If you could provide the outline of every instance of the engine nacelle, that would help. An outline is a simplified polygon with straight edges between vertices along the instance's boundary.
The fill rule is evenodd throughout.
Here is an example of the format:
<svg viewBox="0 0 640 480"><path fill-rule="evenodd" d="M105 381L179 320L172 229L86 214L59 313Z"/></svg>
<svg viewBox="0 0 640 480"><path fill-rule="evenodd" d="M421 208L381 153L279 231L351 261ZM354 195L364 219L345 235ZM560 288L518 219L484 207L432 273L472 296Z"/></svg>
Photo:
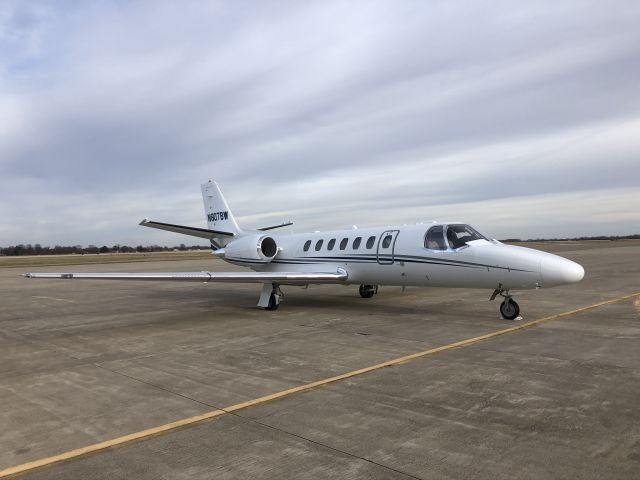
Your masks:
<svg viewBox="0 0 640 480"><path fill-rule="evenodd" d="M271 236L258 234L254 235L245 236L231 242L224 247L224 257L231 260L250 261L258 263L265 263L269 262L275 257L278 252L278 247L276 242Z"/></svg>

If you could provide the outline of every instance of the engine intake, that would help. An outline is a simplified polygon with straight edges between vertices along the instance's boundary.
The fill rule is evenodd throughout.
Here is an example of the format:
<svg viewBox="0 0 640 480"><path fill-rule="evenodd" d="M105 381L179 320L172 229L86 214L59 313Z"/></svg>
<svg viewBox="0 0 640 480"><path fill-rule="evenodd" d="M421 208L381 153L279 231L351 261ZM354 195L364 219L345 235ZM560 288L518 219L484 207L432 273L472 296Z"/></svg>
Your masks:
<svg viewBox="0 0 640 480"><path fill-rule="evenodd" d="M277 242L272 237L265 235L250 235L233 241L226 245L224 249L225 252L224 257L231 260L248 261L252 261L258 263L266 263L271 261L277 255L278 251Z"/></svg>
<svg viewBox="0 0 640 480"><path fill-rule="evenodd" d="M260 252L261 250L262 255L266 258L272 259L277 253L277 244L275 240L271 237L266 237L262 238L259 244Z"/></svg>

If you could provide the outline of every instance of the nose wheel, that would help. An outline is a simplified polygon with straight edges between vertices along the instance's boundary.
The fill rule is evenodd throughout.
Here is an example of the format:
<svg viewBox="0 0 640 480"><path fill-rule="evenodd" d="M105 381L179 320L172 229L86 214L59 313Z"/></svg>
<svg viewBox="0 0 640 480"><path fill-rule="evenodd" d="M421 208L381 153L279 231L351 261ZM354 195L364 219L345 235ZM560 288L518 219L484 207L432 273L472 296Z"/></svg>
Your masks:
<svg viewBox="0 0 640 480"><path fill-rule="evenodd" d="M514 301L509 293L509 289L503 289L501 283L498 288L494 291L490 299L490 301L494 300L498 295L502 296L504 299L500 306L500 312L503 319L514 320L519 317L520 313L520 308L517 302Z"/></svg>
<svg viewBox="0 0 640 480"><path fill-rule="evenodd" d="M503 318L510 320L513 320L519 316L520 309L518 304L513 300L509 296L500 304L500 312Z"/></svg>

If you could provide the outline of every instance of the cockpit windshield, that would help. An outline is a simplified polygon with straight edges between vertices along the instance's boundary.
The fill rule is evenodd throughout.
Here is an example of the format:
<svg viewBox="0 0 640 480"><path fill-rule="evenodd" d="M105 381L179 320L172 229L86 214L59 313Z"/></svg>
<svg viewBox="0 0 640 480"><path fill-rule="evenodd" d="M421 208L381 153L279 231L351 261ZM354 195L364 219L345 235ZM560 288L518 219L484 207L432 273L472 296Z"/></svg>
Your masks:
<svg viewBox="0 0 640 480"><path fill-rule="evenodd" d="M467 246L468 243L477 240L489 240L469 225L461 224L452 224L450 225L434 225L426 232L424 246L431 250L444 250L451 249L455 250Z"/></svg>
<svg viewBox="0 0 640 480"><path fill-rule="evenodd" d="M469 225L461 224L454 224L452 225L448 225L446 229L446 239L448 244L451 249L457 249L465 246L470 242L476 240L487 240L486 238Z"/></svg>

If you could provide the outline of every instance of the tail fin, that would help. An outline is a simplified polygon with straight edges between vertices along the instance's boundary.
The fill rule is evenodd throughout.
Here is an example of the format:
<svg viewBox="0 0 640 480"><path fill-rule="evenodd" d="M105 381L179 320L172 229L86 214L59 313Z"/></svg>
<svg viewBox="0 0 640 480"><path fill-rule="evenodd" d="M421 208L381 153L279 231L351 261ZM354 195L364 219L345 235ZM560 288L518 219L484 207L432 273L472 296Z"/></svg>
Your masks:
<svg viewBox="0 0 640 480"><path fill-rule="evenodd" d="M201 185L205 212L207 218L208 228L211 230L217 230L230 232L236 234L240 233L241 231L232 214L223 196L221 191L216 182L210 180L206 183Z"/></svg>

